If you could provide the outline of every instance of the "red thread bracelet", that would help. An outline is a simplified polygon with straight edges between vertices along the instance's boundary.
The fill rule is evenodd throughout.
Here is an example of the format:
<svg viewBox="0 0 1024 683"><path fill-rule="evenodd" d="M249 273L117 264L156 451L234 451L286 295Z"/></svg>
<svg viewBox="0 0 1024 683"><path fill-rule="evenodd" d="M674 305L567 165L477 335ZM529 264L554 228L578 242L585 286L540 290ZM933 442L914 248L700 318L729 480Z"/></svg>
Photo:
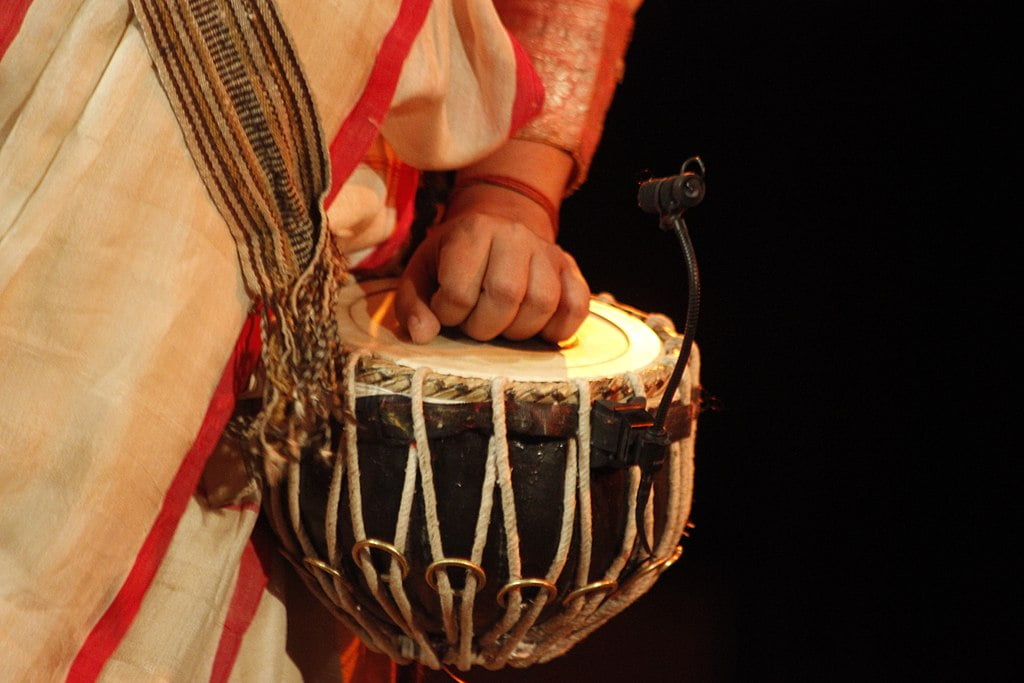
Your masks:
<svg viewBox="0 0 1024 683"><path fill-rule="evenodd" d="M466 187L477 184L484 184L503 188L517 193L531 200L543 208L548 215L556 237L559 229L559 210L549 198L537 189L526 183L511 177L499 175L482 174L458 179L453 189L453 194Z"/></svg>

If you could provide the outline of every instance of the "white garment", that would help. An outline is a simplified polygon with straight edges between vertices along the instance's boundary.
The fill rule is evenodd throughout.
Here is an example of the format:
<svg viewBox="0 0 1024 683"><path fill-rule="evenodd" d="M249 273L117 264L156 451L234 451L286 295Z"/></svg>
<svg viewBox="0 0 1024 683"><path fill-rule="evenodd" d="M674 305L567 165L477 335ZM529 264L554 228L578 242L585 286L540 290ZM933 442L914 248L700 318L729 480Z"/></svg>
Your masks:
<svg viewBox="0 0 1024 683"><path fill-rule="evenodd" d="M176 482L249 309L231 237L196 172L126 0L35 0L0 64L0 554L0 680L64 678L92 632L120 594ZM374 125L404 161L421 168L456 168L501 145L524 96L539 104L540 91L523 93L513 45L489 1L435 0L420 23L406 18L423 0L326 0L315 3L277 1L305 71L329 142L350 124ZM104 678L182 680L209 677L256 512L250 507L210 510L199 492L190 501L135 620L103 668ZM329 212L334 232L358 245L359 228L387 209L383 188L365 168L349 176L364 152L341 147L349 179ZM352 114L380 71L379 56L393 26L411 31L412 48L393 65L402 71L377 120L355 121ZM279 663L264 671L267 679L299 674L284 662L284 612L266 599L246 640L274 641L261 656Z"/></svg>

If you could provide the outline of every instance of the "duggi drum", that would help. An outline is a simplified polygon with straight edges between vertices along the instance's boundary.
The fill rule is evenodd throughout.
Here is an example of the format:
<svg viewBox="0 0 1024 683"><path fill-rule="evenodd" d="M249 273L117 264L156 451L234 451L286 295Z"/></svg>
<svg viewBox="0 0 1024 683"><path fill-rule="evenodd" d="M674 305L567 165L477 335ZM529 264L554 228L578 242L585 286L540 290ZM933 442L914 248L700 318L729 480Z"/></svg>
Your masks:
<svg viewBox="0 0 1024 683"><path fill-rule="evenodd" d="M666 423L671 442L665 462L646 484L638 465L618 463L613 456L620 433L606 429L607 402L647 406L659 402L681 344L669 319L639 312L609 300L592 299L590 314L573 340L559 348L539 341L479 343L459 336L442 336L424 347L409 343L392 314L395 281L374 281L345 288L337 310L343 343L345 420L337 426L334 448L307 454L287 467L285 480L270 493L273 522L295 564L338 615L371 647L401 662L417 661L431 667L522 667L560 655L648 590L659 574L679 557L691 501L699 358L693 351Z"/></svg>

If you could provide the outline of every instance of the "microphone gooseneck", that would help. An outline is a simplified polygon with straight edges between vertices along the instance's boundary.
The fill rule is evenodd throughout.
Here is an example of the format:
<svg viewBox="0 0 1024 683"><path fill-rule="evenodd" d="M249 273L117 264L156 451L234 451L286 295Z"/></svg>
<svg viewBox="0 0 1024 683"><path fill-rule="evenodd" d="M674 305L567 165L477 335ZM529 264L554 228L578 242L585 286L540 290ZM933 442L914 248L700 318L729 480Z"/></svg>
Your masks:
<svg viewBox="0 0 1024 683"><path fill-rule="evenodd" d="M670 440L664 425L670 408L689 358L695 335L700 303L700 283L696 257L682 213L698 204L704 199L706 169L700 157L692 157L683 163L679 175L649 180L641 184L638 190L638 205L643 211L660 215L660 228L674 232L681 246L687 275L687 308L682 342L677 360L653 420L638 435L638 462L641 474L636 503L636 522L639 544L650 556L652 552L644 524L644 515L653 485L654 476L669 456Z"/></svg>

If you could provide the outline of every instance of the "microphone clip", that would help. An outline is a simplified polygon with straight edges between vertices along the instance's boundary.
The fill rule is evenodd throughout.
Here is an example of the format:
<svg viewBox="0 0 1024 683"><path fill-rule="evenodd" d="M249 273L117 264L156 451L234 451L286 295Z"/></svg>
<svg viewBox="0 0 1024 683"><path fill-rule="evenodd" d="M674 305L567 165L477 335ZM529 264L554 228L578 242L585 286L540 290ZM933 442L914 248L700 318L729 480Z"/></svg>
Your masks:
<svg viewBox="0 0 1024 683"><path fill-rule="evenodd" d="M680 216L688 209L700 204L704 198L706 189L705 180L706 170L703 162L698 155L688 159L684 162L678 175L647 180L640 185L637 199L639 207L647 213L658 214L662 217L661 226L664 230L671 230L671 218Z"/></svg>

